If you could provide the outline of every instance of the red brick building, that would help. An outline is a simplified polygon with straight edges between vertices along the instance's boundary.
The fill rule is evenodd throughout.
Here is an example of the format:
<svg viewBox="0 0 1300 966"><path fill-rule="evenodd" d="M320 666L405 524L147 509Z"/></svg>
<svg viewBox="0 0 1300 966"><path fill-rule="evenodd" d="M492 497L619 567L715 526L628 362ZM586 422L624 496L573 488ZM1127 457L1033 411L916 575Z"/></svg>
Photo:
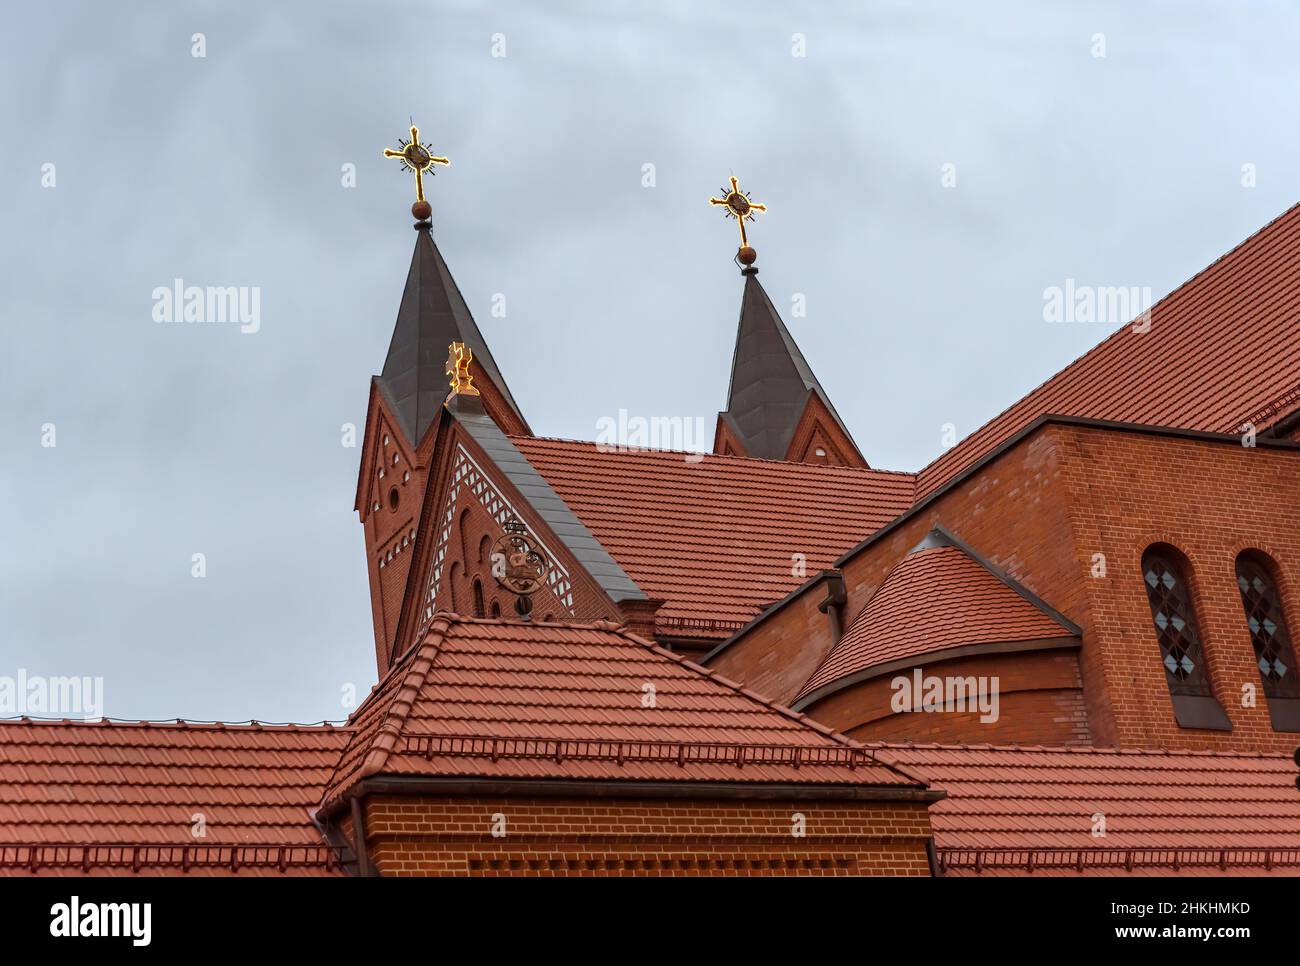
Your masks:
<svg viewBox="0 0 1300 966"><path fill-rule="evenodd" d="M1300 558L1300 207L1292 209L916 474L872 470L750 268L745 269L731 381L708 456L534 437L423 221L382 373L373 379L356 498L369 568L379 684L345 726L329 727L12 723L0 727L0 871L109 873L589 875L812 874L1201 874L1300 871L1300 805L1290 753L1300 740L1300 695L1294 650ZM522 619L493 554L512 533L525 533L543 576Z"/></svg>

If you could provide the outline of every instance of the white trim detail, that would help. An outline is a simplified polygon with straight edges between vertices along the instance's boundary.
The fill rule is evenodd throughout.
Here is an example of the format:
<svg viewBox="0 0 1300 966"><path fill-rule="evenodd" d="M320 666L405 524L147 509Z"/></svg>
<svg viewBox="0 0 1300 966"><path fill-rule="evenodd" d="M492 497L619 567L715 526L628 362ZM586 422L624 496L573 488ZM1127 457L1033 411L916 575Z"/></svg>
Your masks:
<svg viewBox="0 0 1300 966"><path fill-rule="evenodd" d="M461 443L457 443L449 476L448 492L432 560L425 607L424 625L431 621L437 610L436 600L439 592L460 493L464 487L500 526L513 517L523 521L523 516L501 492ZM572 617L574 613L571 576L560 560L540 536L530 530L530 535L538 544L547 558L549 588Z"/></svg>

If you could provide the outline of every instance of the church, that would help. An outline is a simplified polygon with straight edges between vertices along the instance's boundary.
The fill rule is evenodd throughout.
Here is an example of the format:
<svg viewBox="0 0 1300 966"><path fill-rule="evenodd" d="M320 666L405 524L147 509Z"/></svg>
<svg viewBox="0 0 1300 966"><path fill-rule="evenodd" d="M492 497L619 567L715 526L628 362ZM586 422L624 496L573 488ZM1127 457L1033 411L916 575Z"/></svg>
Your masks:
<svg viewBox="0 0 1300 966"><path fill-rule="evenodd" d="M1300 874L1300 794L1296 784L1300 694L1294 639L1300 611L1300 206L1293 207L917 473L874 470L764 289L748 229L763 210L734 180L711 204L739 225L738 328L725 397L707 455L535 436L435 241L421 177L442 163L414 128L390 155L416 176L415 242L387 353L370 382L355 501L370 583L377 683L348 721L330 726L13 719L0 723L0 872L11 875L498 876L676 875L1169 876Z"/></svg>

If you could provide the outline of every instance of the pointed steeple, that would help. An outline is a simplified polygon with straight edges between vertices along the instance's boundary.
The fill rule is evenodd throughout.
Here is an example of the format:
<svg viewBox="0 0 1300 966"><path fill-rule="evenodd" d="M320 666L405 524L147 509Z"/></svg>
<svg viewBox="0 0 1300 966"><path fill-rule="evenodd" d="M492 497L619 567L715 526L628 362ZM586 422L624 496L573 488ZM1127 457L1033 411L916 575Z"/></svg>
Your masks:
<svg viewBox="0 0 1300 966"><path fill-rule="evenodd" d="M863 466L867 464L757 278L757 268L744 268L745 282L726 410L720 413L716 451L767 459Z"/></svg>
<svg viewBox="0 0 1300 966"><path fill-rule="evenodd" d="M501 427L508 432L529 432L527 424L496 365L460 291L431 236L428 220L416 223L417 235L413 256L390 345L379 380L411 445L418 445L447 396L448 386L444 370L450 342L462 342L472 350L473 362L499 396L505 422L518 424Z"/></svg>
<svg viewBox="0 0 1300 966"><path fill-rule="evenodd" d="M719 413L714 449L716 453L787 461L867 467L866 463L758 280L757 251L750 245L745 223L754 221L756 212L767 212L767 205L755 202L733 174L719 197L711 197L708 203L739 223L740 246L735 256L745 280L737 339L733 359L727 409Z"/></svg>
<svg viewBox="0 0 1300 966"><path fill-rule="evenodd" d="M385 157L399 160L402 168L415 175L416 199L410 210L417 223L414 251L382 373L370 381L355 506L364 529L377 661L382 676L396 647L405 605L412 600L412 562L427 551L426 515L440 512L428 502L436 497L440 454L445 453L450 419L443 419L447 399L473 400L479 418L494 425L500 433L532 435L491 355L465 301L431 235L432 205L424 198L424 179L451 164L448 158L434 155L433 146L421 140L419 130L412 122L409 139L383 151Z"/></svg>

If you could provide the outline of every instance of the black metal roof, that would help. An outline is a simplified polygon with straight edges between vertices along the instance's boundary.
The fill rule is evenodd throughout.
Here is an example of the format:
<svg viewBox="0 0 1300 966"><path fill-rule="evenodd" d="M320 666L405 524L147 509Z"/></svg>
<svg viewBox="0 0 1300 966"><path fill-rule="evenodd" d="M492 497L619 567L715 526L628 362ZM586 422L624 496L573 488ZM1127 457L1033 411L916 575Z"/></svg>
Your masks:
<svg viewBox="0 0 1300 966"><path fill-rule="evenodd" d="M852 437L816 378L754 273L747 273L745 282L726 410L721 414L740 440L749 456L775 460L785 459L795 429L807 406L810 393L816 393L851 443Z"/></svg>
<svg viewBox="0 0 1300 966"><path fill-rule="evenodd" d="M456 284L432 237L428 225L418 225L415 247L392 338L379 381L395 407L397 418L412 445L418 445L448 394L448 383L444 370L450 342L463 342L472 350L474 362L493 383L526 428L527 423L509 391Z"/></svg>

